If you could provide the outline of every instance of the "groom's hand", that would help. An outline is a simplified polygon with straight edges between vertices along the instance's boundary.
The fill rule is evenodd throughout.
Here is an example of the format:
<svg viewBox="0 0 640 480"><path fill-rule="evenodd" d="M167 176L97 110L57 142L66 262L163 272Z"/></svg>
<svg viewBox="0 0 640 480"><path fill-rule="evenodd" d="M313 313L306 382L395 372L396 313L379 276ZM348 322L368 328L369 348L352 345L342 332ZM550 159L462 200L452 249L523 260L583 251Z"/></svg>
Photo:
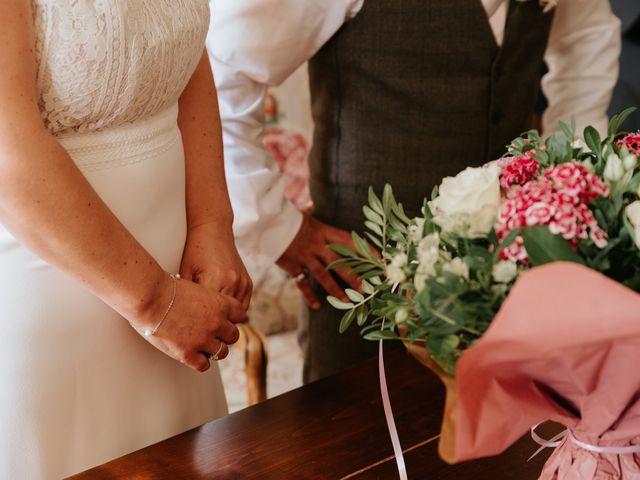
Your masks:
<svg viewBox="0 0 640 480"><path fill-rule="evenodd" d="M336 243L346 245L354 249L350 233L323 223L310 216L305 216L301 227L294 239L282 256L276 262L278 266L294 277L306 303L314 309L320 308L320 300L315 293L310 282L310 277L319 283L325 292L344 301L349 301L334 277L326 268L328 264L341 258L327 247L328 244ZM336 270L338 276L353 289L360 290L360 282L357 276L346 269Z"/></svg>

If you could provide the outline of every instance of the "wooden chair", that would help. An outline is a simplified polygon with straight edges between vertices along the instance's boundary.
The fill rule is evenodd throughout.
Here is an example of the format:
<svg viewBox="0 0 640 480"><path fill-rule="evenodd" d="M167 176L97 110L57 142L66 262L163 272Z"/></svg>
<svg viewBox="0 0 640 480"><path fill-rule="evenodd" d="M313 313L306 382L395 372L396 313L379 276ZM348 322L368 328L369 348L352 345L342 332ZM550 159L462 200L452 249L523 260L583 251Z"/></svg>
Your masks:
<svg viewBox="0 0 640 480"><path fill-rule="evenodd" d="M243 323L238 325L240 333L240 337L238 341L234 346L244 354L245 364L245 371L247 383L247 402L249 406L260 402L266 400L267 396L267 375L268 355L266 339L264 335L253 327L248 323Z"/></svg>

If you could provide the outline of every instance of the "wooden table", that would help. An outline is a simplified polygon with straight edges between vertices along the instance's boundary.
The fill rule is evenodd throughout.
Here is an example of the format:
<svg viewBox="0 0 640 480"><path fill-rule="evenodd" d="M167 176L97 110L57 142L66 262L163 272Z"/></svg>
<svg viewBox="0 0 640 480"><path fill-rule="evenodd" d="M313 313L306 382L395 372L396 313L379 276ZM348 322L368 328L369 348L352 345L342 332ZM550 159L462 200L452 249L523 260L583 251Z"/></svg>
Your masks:
<svg viewBox="0 0 640 480"><path fill-rule="evenodd" d="M337 375L303 387L77 475L72 479L190 479L258 479L262 480L315 479L361 480L398 478L380 396L376 359ZM436 377L417 363L402 350L396 349L387 353L386 360L389 389L410 479L536 480L548 453L542 453L529 463L527 459L537 446L526 436L501 456L450 466L442 462L437 455L437 441L444 399L444 389Z"/></svg>

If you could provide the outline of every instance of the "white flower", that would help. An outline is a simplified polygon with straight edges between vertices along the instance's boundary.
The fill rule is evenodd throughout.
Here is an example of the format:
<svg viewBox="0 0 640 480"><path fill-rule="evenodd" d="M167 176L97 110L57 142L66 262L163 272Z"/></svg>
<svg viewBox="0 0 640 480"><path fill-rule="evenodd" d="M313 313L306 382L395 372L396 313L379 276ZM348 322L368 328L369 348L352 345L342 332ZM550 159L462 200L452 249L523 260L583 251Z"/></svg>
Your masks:
<svg viewBox="0 0 640 480"><path fill-rule="evenodd" d="M634 170L638 162L636 157L633 155L627 155L623 160L623 166L626 171Z"/></svg>
<svg viewBox="0 0 640 480"><path fill-rule="evenodd" d="M590 158L588 158L582 162L582 165L589 171L593 173L595 171L595 167Z"/></svg>
<svg viewBox="0 0 640 480"><path fill-rule="evenodd" d="M405 309L401 309L396 312L395 318L395 322L398 324L403 323L408 319L408 311Z"/></svg>
<svg viewBox="0 0 640 480"><path fill-rule="evenodd" d="M413 243L419 243L422 238L422 227L421 227L417 225L409 225L409 233L408 238L409 236L409 241Z"/></svg>
<svg viewBox="0 0 640 480"><path fill-rule="evenodd" d="M438 252L440 243L440 235L436 232L425 236L427 237L422 238L418 245L418 256L420 259L424 256L427 256Z"/></svg>
<svg viewBox="0 0 640 480"><path fill-rule="evenodd" d="M501 261L494 265L492 272L492 276L495 281L499 283L509 283L516 277L517 273L517 264L512 261Z"/></svg>
<svg viewBox="0 0 640 480"><path fill-rule="evenodd" d="M484 237L491 229L496 219L497 211L500 201L500 188L499 181L500 169L496 164L485 168L468 168L461 172L455 177L446 177L439 188L439 196L428 204L434 214L434 223L438 224L444 231L454 233L471 238Z"/></svg>
<svg viewBox="0 0 640 480"><path fill-rule="evenodd" d="M407 265L408 259L407 255L404 253L400 253L393 257L392 260L391 265L395 266L396 267L403 267Z"/></svg>
<svg viewBox="0 0 640 480"><path fill-rule="evenodd" d="M423 273L417 272L414 278L414 284L416 288L417 292L421 292L425 287L428 276L426 273Z"/></svg>
<svg viewBox="0 0 640 480"><path fill-rule="evenodd" d="M461 259L461 258L457 257L452 260L448 262L443 265L443 271L448 272L463 278L468 281L469 277L469 269L466 263Z"/></svg>
<svg viewBox="0 0 640 480"><path fill-rule="evenodd" d="M585 147L585 143L583 142L581 138L577 138L571 143L571 147L574 149L581 149Z"/></svg>
<svg viewBox="0 0 640 480"><path fill-rule="evenodd" d="M625 173L622 161L619 156L612 152L607 158L606 165L604 171L604 178L610 183L615 183L622 179Z"/></svg>
<svg viewBox="0 0 640 480"><path fill-rule="evenodd" d="M640 250L640 201L636 200L627 206L625 210L625 214L634 228L633 234L636 245Z"/></svg>
<svg viewBox="0 0 640 480"><path fill-rule="evenodd" d="M387 278L387 282L393 285L397 283L403 283L406 279L406 275L403 269L400 267L391 264L386 267L385 271Z"/></svg>

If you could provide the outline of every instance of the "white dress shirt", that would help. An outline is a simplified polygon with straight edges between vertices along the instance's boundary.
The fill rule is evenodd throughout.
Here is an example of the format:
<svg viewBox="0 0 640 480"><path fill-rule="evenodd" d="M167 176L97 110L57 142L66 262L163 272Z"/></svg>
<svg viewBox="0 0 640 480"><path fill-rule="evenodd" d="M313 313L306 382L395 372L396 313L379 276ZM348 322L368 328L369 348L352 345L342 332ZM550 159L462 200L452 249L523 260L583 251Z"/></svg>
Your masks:
<svg viewBox="0 0 640 480"><path fill-rule="evenodd" d="M302 216L284 197L284 181L275 162L268 154L262 144L264 125L263 104L267 88L281 83L321 48L345 22L357 15L365 0L228 0L211 2L212 17L207 46L217 86L223 127L226 175L235 216L234 229L239 250L256 282L264 269L278 259L291 242L300 227ZM579 127L590 123L604 132L607 122L606 112L617 76L620 44L618 19L614 17L607 0L558 0L545 60L550 70L542 82L542 88L550 103L543 119L544 131L555 130L560 118L569 121L574 114ZM502 43L509 0L481 0L498 43Z"/></svg>

